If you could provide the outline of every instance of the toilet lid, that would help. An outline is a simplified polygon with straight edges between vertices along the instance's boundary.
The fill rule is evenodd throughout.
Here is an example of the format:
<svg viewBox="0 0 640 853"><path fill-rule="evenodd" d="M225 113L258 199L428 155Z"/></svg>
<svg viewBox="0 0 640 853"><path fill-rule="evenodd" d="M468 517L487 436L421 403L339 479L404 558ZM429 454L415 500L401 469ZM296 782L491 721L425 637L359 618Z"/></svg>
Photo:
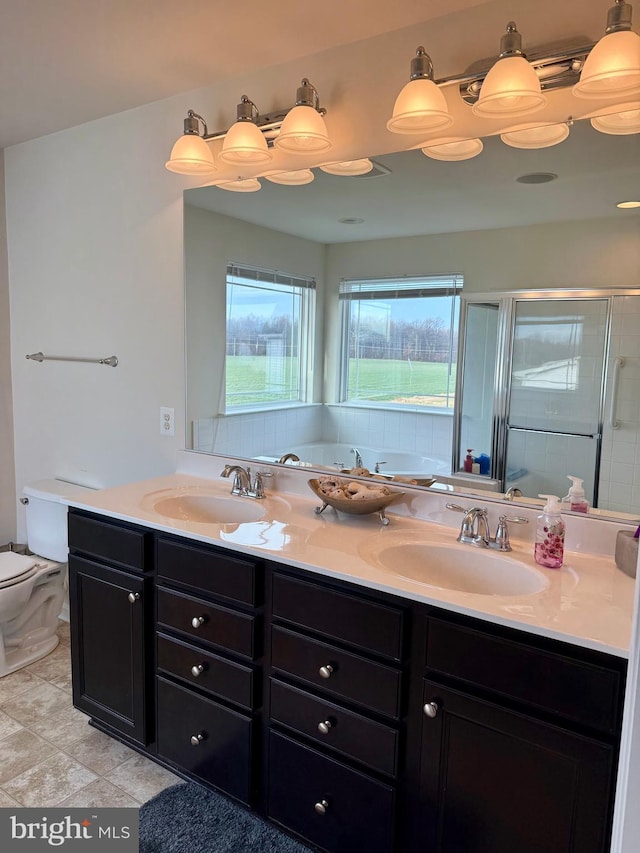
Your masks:
<svg viewBox="0 0 640 853"><path fill-rule="evenodd" d="M0 553L0 585L9 581L16 581L30 576L36 564L32 558L27 556L8 551Z"/></svg>

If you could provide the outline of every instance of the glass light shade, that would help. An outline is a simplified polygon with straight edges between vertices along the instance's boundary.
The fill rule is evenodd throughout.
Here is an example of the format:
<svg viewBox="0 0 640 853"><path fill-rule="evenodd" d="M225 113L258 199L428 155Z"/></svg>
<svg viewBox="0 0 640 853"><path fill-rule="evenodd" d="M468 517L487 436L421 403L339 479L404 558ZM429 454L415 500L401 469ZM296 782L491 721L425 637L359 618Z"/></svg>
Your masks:
<svg viewBox="0 0 640 853"><path fill-rule="evenodd" d="M332 147L323 117L315 108L305 105L297 105L289 112L283 121L279 135L275 138L274 143L277 148L288 152L301 154L316 153L328 150Z"/></svg>
<svg viewBox="0 0 640 853"><path fill-rule="evenodd" d="M372 170L373 164L367 157L362 159L352 160L335 163L321 165L319 168L323 171L329 174L341 176L353 176L366 174Z"/></svg>
<svg viewBox="0 0 640 853"><path fill-rule="evenodd" d="M237 121L231 127L225 136L222 149L219 156L224 163L247 165L261 164L272 160L272 154L268 148L266 139L256 125L251 121Z"/></svg>
<svg viewBox="0 0 640 853"><path fill-rule="evenodd" d="M387 129L392 132L400 134L407 134L445 128L450 126L453 122L453 118L449 113L445 97L434 81L424 78L419 78L408 82L400 92L395 102L392 116L387 123Z"/></svg>
<svg viewBox="0 0 640 853"><path fill-rule="evenodd" d="M304 185L312 182L315 177L313 173L310 169L303 169L277 173L263 176L268 180L274 183L278 184L291 186Z"/></svg>
<svg viewBox="0 0 640 853"><path fill-rule="evenodd" d="M218 188L223 189L228 191L249 193L258 191L262 188L260 182L255 178L251 178L247 179L240 179L222 182L217 184Z"/></svg>
<svg viewBox="0 0 640 853"><path fill-rule="evenodd" d="M640 102L634 102L632 103L616 105L616 112L595 116L591 120L591 125L600 132L613 135L626 135L640 133Z"/></svg>
<svg viewBox="0 0 640 853"><path fill-rule="evenodd" d="M425 145L421 146L422 153L433 159L445 161L459 161L473 158L481 153L483 149L483 144L481 140L476 138L472 139L468 139L457 137L449 137L431 140Z"/></svg>
<svg viewBox="0 0 640 853"><path fill-rule="evenodd" d="M640 201L625 201L617 204L616 207L620 209L635 209L640 208Z"/></svg>
<svg viewBox="0 0 640 853"><path fill-rule="evenodd" d="M569 134L569 126L565 123L536 125L530 123L512 127L500 135L501 140L510 147L525 149L539 149L553 146L565 140Z"/></svg>
<svg viewBox="0 0 640 853"><path fill-rule="evenodd" d="M532 65L523 56L509 56L496 61L482 83L479 99L471 108L474 115L490 118L499 118L523 115L534 112L544 107L547 101L546 97L542 94L538 77Z"/></svg>
<svg viewBox="0 0 640 853"><path fill-rule="evenodd" d="M578 83L574 86L572 91L575 96L588 99L625 96L640 93L640 35L630 30L624 30L607 34L595 45L585 62Z"/></svg>
<svg viewBox="0 0 640 853"><path fill-rule="evenodd" d="M211 150L206 142L199 136L195 134L185 134L179 138L173 146L169 160L165 165L168 170L175 173L189 175L207 174L213 172L216 168Z"/></svg>

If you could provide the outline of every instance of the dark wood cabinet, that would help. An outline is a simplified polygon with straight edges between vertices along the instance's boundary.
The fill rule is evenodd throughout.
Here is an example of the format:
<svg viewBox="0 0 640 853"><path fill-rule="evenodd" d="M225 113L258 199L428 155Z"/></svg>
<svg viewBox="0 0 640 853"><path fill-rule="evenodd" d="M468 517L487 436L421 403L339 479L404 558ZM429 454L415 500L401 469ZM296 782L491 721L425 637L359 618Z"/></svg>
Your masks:
<svg viewBox="0 0 640 853"><path fill-rule="evenodd" d="M427 853L575 853L603 853L607 848L614 751L611 746L569 731L424 680L423 705L432 716L423 715L420 786L422 822L411 849Z"/></svg>
<svg viewBox="0 0 640 853"><path fill-rule="evenodd" d="M69 512L73 701L100 729L124 740L182 776L219 789L326 853L608 853L626 671L625 660L278 564L76 510Z"/></svg>
<svg viewBox="0 0 640 853"><path fill-rule="evenodd" d="M72 646L73 702L77 708L139 744L146 745L149 741L149 693L147 683L147 644L152 625L148 603L151 591L149 581L140 576L72 554L69 558L70 617Z"/></svg>

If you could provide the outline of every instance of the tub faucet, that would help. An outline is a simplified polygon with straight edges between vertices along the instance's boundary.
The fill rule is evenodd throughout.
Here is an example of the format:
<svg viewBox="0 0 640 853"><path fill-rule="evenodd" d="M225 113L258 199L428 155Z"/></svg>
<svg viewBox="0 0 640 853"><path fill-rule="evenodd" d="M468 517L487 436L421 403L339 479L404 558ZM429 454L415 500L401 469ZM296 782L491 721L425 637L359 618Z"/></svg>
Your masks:
<svg viewBox="0 0 640 853"><path fill-rule="evenodd" d="M358 449L354 447L355 448L351 448L350 452L354 454L355 459L354 460L354 466L360 468L364 467L362 457Z"/></svg>
<svg viewBox="0 0 640 853"><path fill-rule="evenodd" d="M288 461L295 462L301 461L300 460L299 456L294 453L290 452L280 457L278 461L279 464L284 464Z"/></svg>
<svg viewBox="0 0 640 853"><path fill-rule="evenodd" d="M507 489L504 495L504 500L513 501L515 498L522 497L522 492L519 488L515 486L511 486L511 487Z"/></svg>

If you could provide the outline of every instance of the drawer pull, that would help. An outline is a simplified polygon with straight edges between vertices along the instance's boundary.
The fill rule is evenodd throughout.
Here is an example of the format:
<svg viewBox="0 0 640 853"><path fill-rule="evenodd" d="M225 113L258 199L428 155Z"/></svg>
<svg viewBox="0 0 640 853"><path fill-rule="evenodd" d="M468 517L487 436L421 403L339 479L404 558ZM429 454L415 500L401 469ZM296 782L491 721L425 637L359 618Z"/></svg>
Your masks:
<svg viewBox="0 0 640 853"><path fill-rule="evenodd" d="M191 736L190 740L190 744L195 747L199 746L204 740L204 733L199 733L196 735Z"/></svg>
<svg viewBox="0 0 640 853"><path fill-rule="evenodd" d="M439 705L436 701L432 701L425 704L423 708L423 711L426 716L430 718L435 718L439 710Z"/></svg>
<svg viewBox="0 0 640 853"><path fill-rule="evenodd" d="M200 617L195 617L191 620L191 624L194 629L198 629L206 621L204 616L198 616Z"/></svg>
<svg viewBox="0 0 640 853"><path fill-rule="evenodd" d="M128 601L132 604L136 603L140 598L140 593L129 592L128 597Z"/></svg>
<svg viewBox="0 0 640 853"><path fill-rule="evenodd" d="M317 727L320 733L324 735L328 735L330 731L333 726L332 722L330 720L326 720L319 723Z"/></svg>
<svg viewBox="0 0 640 853"><path fill-rule="evenodd" d="M314 808L315 812L320 815L325 815L329 806L327 799L323 799L320 801L315 803Z"/></svg>
<svg viewBox="0 0 640 853"><path fill-rule="evenodd" d="M199 664L192 667L191 668L191 673L194 677L198 677L205 670L205 666L203 664Z"/></svg>
<svg viewBox="0 0 640 853"><path fill-rule="evenodd" d="M329 664L319 667L319 673L321 677L325 679L329 679L334 671L334 667Z"/></svg>

